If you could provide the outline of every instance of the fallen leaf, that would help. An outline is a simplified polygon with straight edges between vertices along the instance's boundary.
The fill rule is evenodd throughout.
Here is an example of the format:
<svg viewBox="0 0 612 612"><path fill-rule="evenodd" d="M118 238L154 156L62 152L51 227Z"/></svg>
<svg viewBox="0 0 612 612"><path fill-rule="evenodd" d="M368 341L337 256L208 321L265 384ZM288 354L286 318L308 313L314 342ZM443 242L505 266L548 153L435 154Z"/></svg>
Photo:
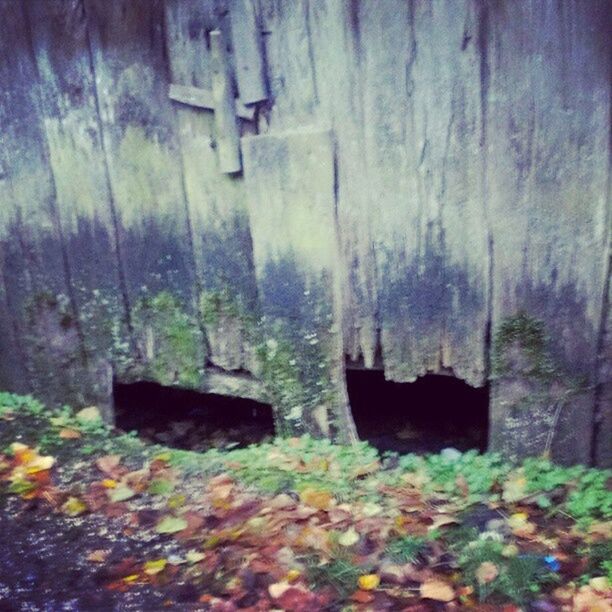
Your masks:
<svg viewBox="0 0 612 612"><path fill-rule="evenodd" d="M525 496L526 492L527 480L519 469L518 472L511 474L508 479L504 483L502 497L504 501L512 503L521 499Z"/></svg>
<svg viewBox="0 0 612 612"><path fill-rule="evenodd" d="M268 588L268 591L272 599L277 599L281 597L288 589L292 588L290 584L286 581L282 581L282 582L270 584Z"/></svg>
<svg viewBox="0 0 612 612"><path fill-rule="evenodd" d="M116 470L119 465L121 459L121 455L106 455L97 459L95 463L98 468L104 473L113 476Z"/></svg>
<svg viewBox="0 0 612 612"><path fill-rule="evenodd" d="M136 495L136 493L126 485L120 483L116 488L108 490L108 495L109 499L113 502L121 502L130 499Z"/></svg>
<svg viewBox="0 0 612 612"><path fill-rule="evenodd" d="M358 603L364 604L371 603L375 598L374 594L365 590L359 589L352 594L350 598L354 601Z"/></svg>
<svg viewBox="0 0 612 612"><path fill-rule="evenodd" d="M184 519L177 517L170 516L166 516L159 522L155 528L155 532L162 534L172 534L181 531L187 527L187 523Z"/></svg>
<svg viewBox="0 0 612 612"><path fill-rule="evenodd" d="M77 412L75 416L78 421L85 422L94 422L102 420L100 412L98 408L94 406L92 406L83 409Z"/></svg>
<svg viewBox="0 0 612 612"><path fill-rule="evenodd" d="M359 541L360 537L354 528L355 527L351 527L339 536L338 541L339 544L345 547L351 547Z"/></svg>
<svg viewBox="0 0 612 612"><path fill-rule="evenodd" d="M189 550L186 554L186 559L189 563L193 564L197 563L201 561L205 558L205 554L198 551L191 549L193 550Z"/></svg>
<svg viewBox="0 0 612 612"><path fill-rule="evenodd" d="M485 561L480 564L475 573L476 578L479 584L483 585L492 582L499 575L499 571L496 565L489 561Z"/></svg>
<svg viewBox="0 0 612 612"><path fill-rule="evenodd" d="M432 531L446 525L455 524L459 524L460 521L456 518L452 516L444 514L441 514L434 517L432 524L428 528L429 531Z"/></svg>
<svg viewBox="0 0 612 612"><path fill-rule="evenodd" d="M103 479L101 483L104 488L108 489L112 489L116 488L118 484L116 480L112 479Z"/></svg>
<svg viewBox="0 0 612 612"><path fill-rule="evenodd" d="M375 574L366 574L368 575L363 575L358 578L358 584L360 588L365 591L370 591L375 589L379 586L380 582L380 577Z"/></svg>
<svg viewBox="0 0 612 612"><path fill-rule="evenodd" d="M601 576L592 578L589 582L589 586L596 591L603 593L610 592L610 584L606 576Z"/></svg>
<svg viewBox="0 0 612 612"><path fill-rule="evenodd" d="M84 502L76 497L69 497L66 501L61 507L61 511L68 516L75 517L87 511L88 507Z"/></svg>
<svg viewBox="0 0 612 612"><path fill-rule="evenodd" d="M322 491L310 488L305 488L300 495L300 500L307 505L318 509L319 510L327 510L332 505L333 497L328 491Z"/></svg>
<svg viewBox="0 0 612 612"><path fill-rule="evenodd" d="M81 434L78 430L70 428L64 428L59 431L59 437L62 439L77 439L81 438Z"/></svg>
<svg viewBox="0 0 612 612"><path fill-rule="evenodd" d="M422 598L427 599L444 602L450 602L456 597L453 588L447 583L440 580L434 579L425 582L420 585L420 594Z"/></svg>
<svg viewBox="0 0 612 612"><path fill-rule="evenodd" d="M144 565L144 572L148 575L155 575L163 571L167 564L167 560L162 558L157 560L147 561Z"/></svg>

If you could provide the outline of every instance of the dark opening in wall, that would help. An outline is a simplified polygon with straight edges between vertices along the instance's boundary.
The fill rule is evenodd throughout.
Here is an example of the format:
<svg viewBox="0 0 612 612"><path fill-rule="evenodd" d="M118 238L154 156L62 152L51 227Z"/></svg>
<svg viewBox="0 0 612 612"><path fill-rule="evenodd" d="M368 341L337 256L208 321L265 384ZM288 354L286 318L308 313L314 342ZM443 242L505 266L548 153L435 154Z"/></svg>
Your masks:
<svg viewBox="0 0 612 612"><path fill-rule="evenodd" d="M472 448L486 450L488 430L489 394L488 387L474 388L453 377L441 375L427 375L412 383L394 383L385 380L383 371L348 369L346 374L349 400L359 436L380 450L402 453L438 452L444 448L451 447L464 451Z"/></svg>
<svg viewBox="0 0 612 612"><path fill-rule="evenodd" d="M274 436L272 409L270 405L249 400L168 387L148 382L138 382L131 384L114 384L114 396L117 427L125 431L137 431L141 438L173 447L198 451L203 451L212 448L235 448L261 442Z"/></svg>

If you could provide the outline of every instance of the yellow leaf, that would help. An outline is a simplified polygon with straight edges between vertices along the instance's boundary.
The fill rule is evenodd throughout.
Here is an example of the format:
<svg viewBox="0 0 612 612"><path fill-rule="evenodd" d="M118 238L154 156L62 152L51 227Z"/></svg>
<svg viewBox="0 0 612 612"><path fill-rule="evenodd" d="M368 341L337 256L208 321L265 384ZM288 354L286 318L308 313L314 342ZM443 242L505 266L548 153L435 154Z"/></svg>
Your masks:
<svg viewBox="0 0 612 612"><path fill-rule="evenodd" d="M117 481L116 481L112 479L104 479L101 484L105 488L109 489L113 489L117 487Z"/></svg>
<svg viewBox="0 0 612 612"><path fill-rule="evenodd" d="M155 575L163 571L167 564L167 559L157 559L159 560L147 561L144 565L144 572L149 575Z"/></svg>
<svg viewBox="0 0 612 612"><path fill-rule="evenodd" d="M137 574L133 574L123 578L123 581L128 584L135 582L139 577L139 575Z"/></svg>
<svg viewBox="0 0 612 612"><path fill-rule="evenodd" d="M65 514L69 516L74 517L79 515L83 513L87 510L87 505L81 500L75 497L69 497L66 502L61 506L61 511Z"/></svg>
<svg viewBox="0 0 612 612"><path fill-rule="evenodd" d="M449 602L455 598L455 594L453 588L445 582L440 580L432 579L421 584L420 589L420 594L423 599L431 599L436 601Z"/></svg>
<svg viewBox="0 0 612 612"><path fill-rule="evenodd" d="M37 456L26 464L27 473L32 474L48 470L54 465L55 461L54 457L48 456Z"/></svg>
<svg viewBox="0 0 612 612"><path fill-rule="evenodd" d="M370 574L366 575L361 575L358 580L359 587L363 590L368 591L376 589L380 583L380 579L378 575L374 574Z"/></svg>
<svg viewBox="0 0 612 612"><path fill-rule="evenodd" d="M511 515L508 519L508 524L511 529L514 529L523 526L527 522L528 518L528 514L524 512L519 512Z"/></svg>
<svg viewBox="0 0 612 612"><path fill-rule="evenodd" d="M301 574L299 570L294 569L290 569L292 570L289 570L286 576L287 583L288 582L294 582L299 578Z"/></svg>

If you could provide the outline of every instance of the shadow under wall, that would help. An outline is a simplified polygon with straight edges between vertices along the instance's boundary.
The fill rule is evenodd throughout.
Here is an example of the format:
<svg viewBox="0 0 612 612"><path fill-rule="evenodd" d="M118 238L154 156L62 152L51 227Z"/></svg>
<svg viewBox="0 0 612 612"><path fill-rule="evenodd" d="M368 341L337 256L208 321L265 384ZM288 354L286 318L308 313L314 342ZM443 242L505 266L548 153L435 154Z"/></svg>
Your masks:
<svg viewBox="0 0 612 612"><path fill-rule="evenodd" d="M381 451L392 451L400 453L419 453L438 452L444 448L451 447L464 451L471 449L486 450L489 424L489 387L474 388L451 376L437 375L427 375L412 383L396 383L385 380L381 370L348 369L346 375L349 400L360 439L366 440Z"/></svg>
<svg viewBox="0 0 612 612"><path fill-rule="evenodd" d="M211 448L239 448L271 439L274 435L272 406L251 400L203 393L165 386L149 382L138 382L131 384L114 384L114 395L116 426L125 431L136 431L143 440L186 450L205 451Z"/></svg>

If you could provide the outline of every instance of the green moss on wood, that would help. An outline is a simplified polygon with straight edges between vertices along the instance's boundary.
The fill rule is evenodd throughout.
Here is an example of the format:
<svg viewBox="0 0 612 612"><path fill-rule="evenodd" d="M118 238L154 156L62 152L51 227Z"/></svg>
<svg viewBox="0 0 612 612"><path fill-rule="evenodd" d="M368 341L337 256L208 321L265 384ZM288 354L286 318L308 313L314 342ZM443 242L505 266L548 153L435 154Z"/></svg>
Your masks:
<svg viewBox="0 0 612 612"><path fill-rule="evenodd" d="M510 354L514 347L519 350L523 359L523 374L532 377L545 381L553 379L558 372L547 346L548 343L543 322L536 319L524 312L520 312L515 315L504 319L501 323L495 335L492 362L493 376L498 378L514 370Z"/></svg>
<svg viewBox="0 0 612 612"><path fill-rule="evenodd" d="M203 354L200 333L193 317L188 314L180 300L169 292L161 292L154 296L143 298L134 310L134 321L146 359L146 372L155 380L165 385L178 385L194 388L201 386L203 371Z"/></svg>

